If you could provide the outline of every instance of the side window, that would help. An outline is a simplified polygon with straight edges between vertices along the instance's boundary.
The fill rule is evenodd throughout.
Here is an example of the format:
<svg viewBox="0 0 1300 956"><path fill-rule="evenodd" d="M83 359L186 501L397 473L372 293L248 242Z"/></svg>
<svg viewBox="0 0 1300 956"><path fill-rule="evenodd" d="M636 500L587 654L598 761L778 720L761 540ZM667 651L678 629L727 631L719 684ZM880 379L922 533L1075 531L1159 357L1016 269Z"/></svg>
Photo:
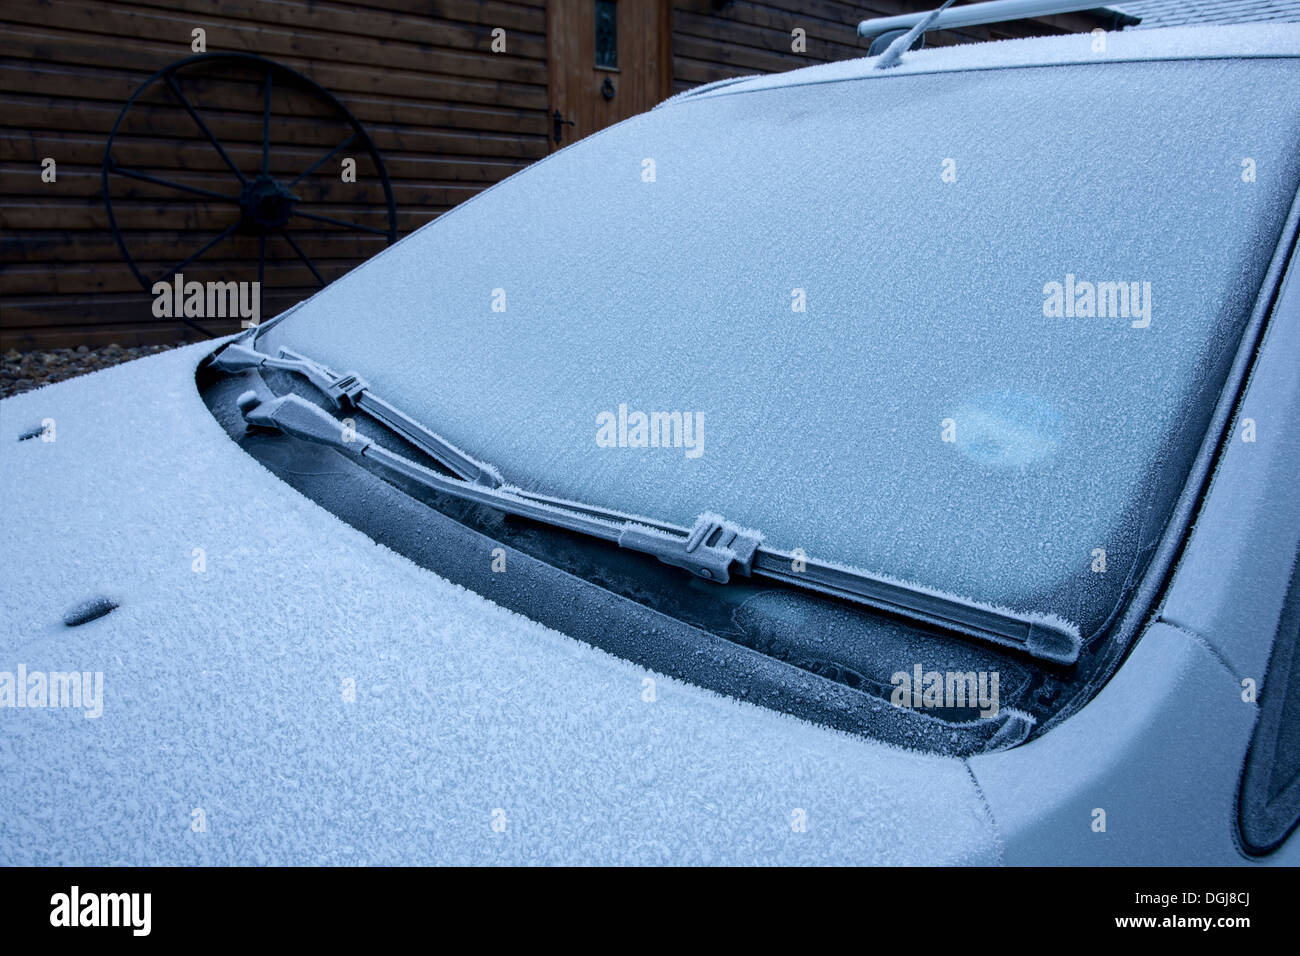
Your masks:
<svg viewBox="0 0 1300 956"><path fill-rule="evenodd" d="M1260 697L1261 714L1254 733L1243 776L1239 800L1239 827L1245 848L1252 854L1264 854L1278 848L1300 821L1300 558L1299 554L1293 568L1287 595Z"/></svg>

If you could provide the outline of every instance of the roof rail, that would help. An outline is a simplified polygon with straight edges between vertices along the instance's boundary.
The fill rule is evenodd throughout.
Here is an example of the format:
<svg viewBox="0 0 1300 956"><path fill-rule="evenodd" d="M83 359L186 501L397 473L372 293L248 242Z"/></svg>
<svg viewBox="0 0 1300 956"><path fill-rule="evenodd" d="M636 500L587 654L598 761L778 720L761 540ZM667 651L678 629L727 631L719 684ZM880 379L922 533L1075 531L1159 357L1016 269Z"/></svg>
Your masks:
<svg viewBox="0 0 1300 956"><path fill-rule="evenodd" d="M950 29L1072 12L1104 8L1106 0L988 0L943 10L928 29L935 30ZM867 55L876 55L888 48L889 43L901 36L928 17L932 11L919 11L913 13L863 20L858 24L857 33L861 38L875 38ZM1139 21L1137 17L1126 17L1119 25L1130 25Z"/></svg>

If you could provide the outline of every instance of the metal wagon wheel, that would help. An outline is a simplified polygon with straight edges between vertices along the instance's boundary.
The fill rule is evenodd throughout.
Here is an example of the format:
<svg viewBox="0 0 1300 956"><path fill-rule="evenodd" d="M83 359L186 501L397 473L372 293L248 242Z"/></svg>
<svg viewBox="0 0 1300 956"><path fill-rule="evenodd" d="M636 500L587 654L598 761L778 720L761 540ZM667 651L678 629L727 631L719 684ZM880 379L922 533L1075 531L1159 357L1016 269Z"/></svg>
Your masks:
<svg viewBox="0 0 1300 956"><path fill-rule="evenodd" d="M392 189L383 160L366 130L339 100L311 79L283 65L249 53L206 53L174 62L147 79L126 101L109 135L102 162L102 188L108 220L116 242L133 274L148 292L228 241L245 246L245 255L236 254L238 267L251 272L251 242L256 242L257 281L264 292L269 247L282 240L322 287L329 283L298 239L307 234L336 238L347 233L384 237L388 246L397 240L397 218ZM193 249L154 276L132 254L115 208L111 185L115 177L135 181L164 205L143 211L149 229L164 225L174 211L187 233L200 221L217 234L180 249ZM311 177L349 148L359 161L370 159L367 183L382 185L382 208L363 210L361 218L372 215L372 224L312 209L330 203L331 184ZM204 111L243 126L242 144L229 151L204 118ZM315 161L273 152L273 129L297 123L299 139L290 152L311 152ZM159 128L159 116L178 107L193 121L189 134L203 137L177 144L174 127ZM220 107L205 108L202 94L216 96L211 83L228 80L237 89L233 97L228 92ZM205 141L214 151L196 162L181 159L184 147ZM290 114L273 124L273 97L289 98ZM138 161L119 162L114 152L131 146ZM215 334L182 314L174 317L207 336ZM260 145L248 132L260 115ZM200 213L179 204L200 203ZM158 148L158 135L167 137L166 146ZM340 127L338 136L330 135L330 124ZM243 167L231 156L243 152ZM373 216L386 210L386 217L375 223ZM133 123L133 107L141 122ZM364 197L375 191L359 189ZM310 141L325 136L324 144Z"/></svg>

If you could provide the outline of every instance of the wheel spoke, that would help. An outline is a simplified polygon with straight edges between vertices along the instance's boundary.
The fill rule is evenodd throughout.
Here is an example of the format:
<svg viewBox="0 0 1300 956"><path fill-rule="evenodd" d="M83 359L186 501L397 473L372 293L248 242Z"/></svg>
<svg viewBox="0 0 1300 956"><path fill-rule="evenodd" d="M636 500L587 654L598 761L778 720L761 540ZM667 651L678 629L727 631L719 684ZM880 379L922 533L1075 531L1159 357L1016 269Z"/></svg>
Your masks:
<svg viewBox="0 0 1300 956"><path fill-rule="evenodd" d="M304 212L296 208L293 211L293 215L358 231L362 231L388 237L389 233L385 230L378 229L357 223L346 221L311 213Z"/></svg>
<svg viewBox="0 0 1300 956"><path fill-rule="evenodd" d="M272 79L272 72L268 69L265 77L264 100L264 119L261 172L264 177L268 174L269 160L269 130L271 107Z"/></svg>
<svg viewBox="0 0 1300 956"><path fill-rule="evenodd" d="M246 183L245 177L228 155L225 150L176 83L173 77L169 74L166 78L166 83L201 130L225 162L237 176L242 184Z"/></svg>
<svg viewBox="0 0 1300 956"><path fill-rule="evenodd" d="M224 230L194 253L177 263L169 269L165 270L158 281L163 281L179 272L186 266L200 257L237 230L240 223L236 222Z"/></svg>
<svg viewBox="0 0 1300 956"><path fill-rule="evenodd" d="M353 133L327 153L319 159L293 180L287 184L287 188L291 188L304 178L312 173L322 165L341 151L349 146L356 139L356 134Z"/></svg>
<svg viewBox="0 0 1300 956"><path fill-rule="evenodd" d="M319 272L312 261L305 253L291 234L286 231L282 234L292 247L296 253L309 268L322 287L328 284Z"/></svg>
<svg viewBox="0 0 1300 956"><path fill-rule="evenodd" d="M231 203L239 203L238 198L202 188L174 182L157 177L128 168L120 166L110 158L110 172L161 186Z"/></svg>

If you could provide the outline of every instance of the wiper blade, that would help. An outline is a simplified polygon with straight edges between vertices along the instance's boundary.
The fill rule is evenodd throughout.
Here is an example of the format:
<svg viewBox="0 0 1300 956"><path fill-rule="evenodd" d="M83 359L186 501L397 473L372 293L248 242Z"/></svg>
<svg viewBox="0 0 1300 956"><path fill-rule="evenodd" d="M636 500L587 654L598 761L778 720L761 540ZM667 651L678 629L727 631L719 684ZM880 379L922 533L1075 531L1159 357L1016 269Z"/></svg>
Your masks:
<svg viewBox="0 0 1300 956"><path fill-rule="evenodd" d="M690 528L526 491L500 482L490 485L444 475L371 441L318 406L292 393L263 401L251 390L240 395L238 405L248 425L276 430L372 462L432 490L518 516L618 544L723 585L734 575L766 577L805 589L866 605L1059 664L1072 664L1078 660L1082 641L1076 626L1055 616L1023 613L995 607L879 575L762 546L763 535L712 513L701 514ZM499 474L494 469L476 462L481 473Z"/></svg>
<svg viewBox="0 0 1300 956"><path fill-rule="evenodd" d="M290 350L282 349L279 357L269 355L235 341L211 359L212 366L231 372L266 367L295 373L305 378L342 410L356 407L376 419L466 481L489 487L500 487L505 481L495 468L473 458L445 439L409 417L374 393L367 382L355 373L337 374L327 367Z"/></svg>

